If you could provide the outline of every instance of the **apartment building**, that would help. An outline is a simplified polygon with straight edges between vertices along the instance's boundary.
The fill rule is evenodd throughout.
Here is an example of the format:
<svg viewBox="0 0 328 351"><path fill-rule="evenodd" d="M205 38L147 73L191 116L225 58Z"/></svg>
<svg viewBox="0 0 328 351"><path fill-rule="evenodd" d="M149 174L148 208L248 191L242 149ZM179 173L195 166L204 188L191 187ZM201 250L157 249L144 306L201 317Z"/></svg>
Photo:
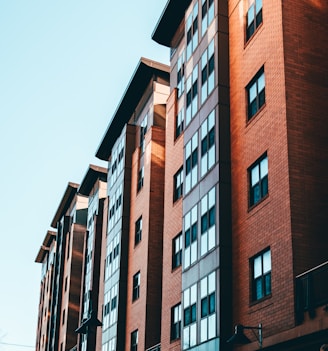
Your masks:
<svg viewBox="0 0 328 351"><path fill-rule="evenodd" d="M48 342L48 338L50 327L50 321L52 289L52 285L54 278L54 262L56 246L56 232L48 230L39 251L35 260L35 262L42 264L41 272L40 295L38 317L37 329L36 348L37 351L43 351L47 350Z"/></svg>
<svg viewBox="0 0 328 351"><path fill-rule="evenodd" d="M83 248L86 231L87 199L77 194L78 184L70 182L67 186L50 226L57 231L48 231L41 248L35 261L43 264L42 273L40 304L40 311L43 310L44 316L39 316L36 350L56 350L60 351L69 350L75 347L77 343L77 335L75 330L79 324L79 318L81 283L83 260Z"/></svg>
<svg viewBox="0 0 328 351"><path fill-rule="evenodd" d="M160 344L162 273L162 253L165 149L165 106L169 91L169 68L165 65L145 58L141 58L103 138L96 153L97 157L108 162L108 195L109 199L108 212L107 247L105 263L105 289L102 335L103 351L148 349Z"/></svg>
<svg viewBox="0 0 328 351"><path fill-rule="evenodd" d="M327 205L327 189L328 169L327 165L328 133L326 114L327 108L328 41L326 36L328 7L327 1L235 1L229 1L230 92L232 189L233 296L233 323L249 326L261 326L262 347L271 350L319 350L321 344L328 342L328 315L327 311L328 293L326 281L328 276ZM240 349L245 350L257 348L258 343L252 332L245 329L245 333L254 343ZM258 330L254 330L258 338Z"/></svg>
<svg viewBox="0 0 328 351"><path fill-rule="evenodd" d="M104 292L104 286L102 277L104 276L103 253L103 247L106 247L106 239L107 217L104 217L105 209L104 207L107 202L107 169L94 165L90 165L78 189L78 194L84 196L88 199L87 218L87 229L85 237L83 256L83 268L81 280L80 315L79 320L79 324L76 331L80 336L78 340L77 349L82 351L97 350L101 351L102 344L101 341L102 311Z"/></svg>
<svg viewBox="0 0 328 351"><path fill-rule="evenodd" d="M69 184L52 223L57 232L47 234L36 260L43 265L36 350L68 350L76 345L84 350L121 351L154 350L232 350L248 351L256 349L313 351L328 343L328 249L327 232L328 130L326 121L328 76L327 0L169 0L166 5L152 34L152 39L170 49L170 67L141 57L96 152L98 158L108 162L107 194L105 188L106 169L89 169L81 185ZM69 296L81 290L79 303L80 317L67 323ZM72 252L79 253L80 280L72 286ZM83 333L96 305L96 340ZM82 337L72 336L73 323ZM102 220L101 231L95 230L95 223ZM76 250L72 250L72 237L76 238ZM95 218L93 206L98 206Z"/></svg>
<svg viewBox="0 0 328 351"><path fill-rule="evenodd" d="M157 42L171 48L170 97L168 101L167 114L165 214L164 219L164 244L168 251L164 250L163 277L163 291L162 348L166 350L215 350L226 347L225 341L230 333L231 317L231 248L230 183L229 80L228 15L227 2L204 1L169 1L166 6L151 37ZM177 264L181 266L177 272L166 264L172 261L174 269ZM181 277L175 278L176 273Z"/></svg>

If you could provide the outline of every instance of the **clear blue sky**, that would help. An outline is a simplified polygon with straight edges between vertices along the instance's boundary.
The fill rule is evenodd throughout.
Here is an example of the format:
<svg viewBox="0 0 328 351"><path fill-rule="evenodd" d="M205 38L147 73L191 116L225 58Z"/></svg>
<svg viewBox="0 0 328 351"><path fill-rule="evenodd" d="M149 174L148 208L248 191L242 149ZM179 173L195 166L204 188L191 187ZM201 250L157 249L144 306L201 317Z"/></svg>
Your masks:
<svg viewBox="0 0 328 351"><path fill-rule="evenodd" d="M41 266L34 261L69 180L80 184L90 163L106 165L94 156L110 120L139 61L141 56L169 64L169 50L152 41L151 35L167 1L132 0L116 2L109 0L0 0L0 150L1 164L0 181L1 189L0 226L0 351L11 351L32 350L35 345ZM32 346L28 348L8 344Z"/></svg>

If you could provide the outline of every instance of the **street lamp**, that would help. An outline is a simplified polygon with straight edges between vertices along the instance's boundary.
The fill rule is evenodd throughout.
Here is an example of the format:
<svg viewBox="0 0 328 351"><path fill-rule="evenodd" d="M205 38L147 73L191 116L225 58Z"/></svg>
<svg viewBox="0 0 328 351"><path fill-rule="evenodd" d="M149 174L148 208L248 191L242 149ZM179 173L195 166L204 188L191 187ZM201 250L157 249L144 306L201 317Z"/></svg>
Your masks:
<svg viewBox="0 0 328 351"><path fill-rule="evenodd" d="M262 330L262 326L261 322L258 326L254 327L250 326L246 326L239 324L238 323L235 327L235 332L233 336L227 340L227 343L236 344L246 344L251 343L250 339L244 334L244 329L252 330L259 344L260 349L262 349L263 341ZM258 336L254 331L254 330L258 330Z"/></svg>

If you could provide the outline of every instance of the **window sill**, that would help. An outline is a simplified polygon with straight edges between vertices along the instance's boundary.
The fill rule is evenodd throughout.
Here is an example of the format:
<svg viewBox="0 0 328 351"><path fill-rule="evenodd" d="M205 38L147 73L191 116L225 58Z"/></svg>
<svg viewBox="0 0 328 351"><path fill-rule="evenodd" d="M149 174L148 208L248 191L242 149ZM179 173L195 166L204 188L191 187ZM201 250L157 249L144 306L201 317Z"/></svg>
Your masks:
<svg viewBox="0 0 328 351"><path fill-rule="evenodd" d="M254 312L259 309L257 308L255 310L255 306L259 307L259 308L264 308L272 304L271 300L272 296L272 293L260 299L255 301L251 301L249 305L250 308L252 308L252 311L250 312ZM264 306L260 306L260 304L266 302L266 301L270 301L270 303ZM254 310L253 308L254 307Z"/></svg>
<svg viewBox="0 0 328 351"><path fill-rule="evenodd" d="M259 109L256 113L249 118L248 117L247 115L246 125L246 129L251 123L252 125L254 120L258 120L263 114L264 116L264 112L266 105L266 101Z"/></svg>
<svg viewBox="0 0 328 351"><path fill-rule="evenodd" d="M257 212L255 209L259 210L261 209L269 203L269 201L265 201L269 198L269 193L263 197L255 204L251 206L249 206L247 212L253 214Z"/></svg>
<svg viewBox="0 0 328 351"><path fill-rule="evenodd" d="M255 36L256 36L258 32L262 31L261 28L263 28L263 20L260 25L256 28L253 34L247 39L246 38L246 34L245 37L244 50L248 47L250 43L254 41L255 40L253 40Z"/></svg>

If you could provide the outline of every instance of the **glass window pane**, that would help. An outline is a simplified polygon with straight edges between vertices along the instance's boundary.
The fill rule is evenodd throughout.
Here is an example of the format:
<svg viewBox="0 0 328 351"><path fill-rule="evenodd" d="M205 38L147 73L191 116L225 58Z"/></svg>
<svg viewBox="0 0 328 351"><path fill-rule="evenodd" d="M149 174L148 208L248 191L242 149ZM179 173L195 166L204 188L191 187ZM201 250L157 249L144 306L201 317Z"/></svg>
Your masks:
<svg viewBox="0 0 328 351"><path fill-rule="evenodd" d="M271 271L271 251L269 250L263 254L263 274L267 273L267 272Z"/></svg>
<svg viewBox="0 0 328 351"><path fill-rule="evenodd" d="M254 278L256 278L262 275L262 258L261 256L254 258Z"/></svg>
<svg viewBox="0 0 328 351"><path fill-rule="evenodd" d="M255 293L256 299L261 299L263 296L262 283L261 278L258 278L255 282Z"/></svg>
<svg viewBox="0 0 328 351"><path fill-rule="evenodd" d="M208 203L207 200L207 196L204 196L201 201L201 215L202 215L207 212L208 207L207 204Z"/></svg>
<svg viewBox="0 0 328 351"><path fill-rule="evenodd" d="M256 99L257 93L256 87L256 83L254 83L249 89L249 103L253 102Z"/></svg>
<svg viewBox="0 0 328 351"><path fill-rule="evenodd" d="M215 204L215 187L211 189L208 194L208 198L209 208L213 207Z"/></svg>
<svg viewBox="0 0 328 351"><path fill-rule="evenodd" d="M190 289L190 304L192 304L196 303L197 295L197 284L194 284Z"/></svg>
<svg viewBox="0 0 328 351"><path fill-rule="evenodd" d="M251 171L251 185L252 187L259 182L259 165L256 165Z"/></svg>
<svg viewBox="0 0 328 351"><path fill-rule="evenodd" d="M203 342L207 340L207 326L208 322L207 318L202 320L201 319L200 332L200 342Z"/></svg>
<svg viewBox="0 0 328 351"><path fill-rule="evenodd" d="M254 4L252 4L249 9L247 13L247 24L249 25L250 23L254 21Z"/></svg>
<svg viewBox="0 0 328 351"><path fill-rule="evenodd" d="M262 178L268 174L268 159L267 157L263 159L260 163L260 170L261 178Z"/></svg>
<svg viewBox="0 0 328 351"><path fill-rule="evenodd" d="M208 301L207 297L206 297L201 300L201 318L203 318L207 316L208 314Z"/></svg>
<svg viewBox="0 0 328 351"><path fill-rule="evenodd" d="M212 272L208 277L208 293L211 293L215 291L215 272Z"/></svg>
<svg viewBox="0 0 328 351"><path fill-rule="evenodd" d="M215 110L213 110L208 117L208 129L210 130L214 127L215 123Z"/></svg>
<svg viewBox="0 0 328 351"><path fill-rule="evenodd" d="M209 295L209 310L208 308L209 314L213 314L215 311L215 293L211 293L213 294Z"/></svg>
<svg viewBox="0 0 328 351"><path fill-rule="evenodd" d="M213 226L209 229L208 234L208 250L209 250L215 247L215 226Z"/></svg>
<svg viewBox="0 0 328 351"><path fill-rule="evenodd" d="M216 314L212 314L208 319L208 338L211 339L215 337L216 337Z"/></svg>
<svg viewBox="0 0 328 351"><path fill-rule="evenodd" d="M262 8L262 0L256 0L256 15Z"/></svg>
<svg viewBox="0 0 328 351"><path fill-rule="evenodd" d="M183 296L184 302L184 307L186 307L190 305L190 290L188 289L187 288L184 292Z"/></svg>
<svg viewBox="0 0 328 351"><path fill-rule="evenodd" d="M200 254L203 255L208 251L208 247L207 244L208 240L208 236L207 233L203 233L205 234L202 234L201 239L201 250Z"/></svg>
<svg viewBox="0 0 328 351"><path fill-rule="evenodd" d="M184 328L183 333L183 349L185 349L189 348L190 341L189 334L190 328L188 327L186 328Z"/></svg>
<svg viewBox="0 0 328 351"><path fill-rule="evenodd" d="M206 295L207 297L207 277L206 277L202 279L201 282L201 298L205 297Z"/></svg>
<svg viewBox="0 0 328 351"><path fill-rule="evenodd" d="M258 79L258 92L260 92L264 89L265 85L265 80L264 71Z"/></svg>
<svg viewBox="0 0 328 351"><path fill-rule="evenodd" d="M265 285L265 295L267 295L271 294L271 273L267 273L269 274L265 275L264 279Z"/></svg>
<svg viewBox="0 0 328 351"><path fill-rule="evenodd" d="M197 335L196 323L191 326L190 327L190 345L191 347L195 345L196 345Z"/></svg>
<svg viewBox="0 0 328 351"><path fill-rule="evenodd" d="M190 259L191 263L195 262L197 259L197 241L195 241L191 246L191 255Z"/></svg>

